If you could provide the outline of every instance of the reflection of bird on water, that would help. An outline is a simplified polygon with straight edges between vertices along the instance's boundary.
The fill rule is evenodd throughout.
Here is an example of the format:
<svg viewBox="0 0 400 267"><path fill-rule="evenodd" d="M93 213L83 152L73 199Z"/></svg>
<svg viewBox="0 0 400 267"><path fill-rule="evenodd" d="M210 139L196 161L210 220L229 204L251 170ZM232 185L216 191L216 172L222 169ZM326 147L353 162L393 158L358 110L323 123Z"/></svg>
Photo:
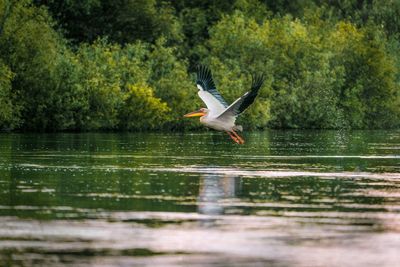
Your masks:
<svg viewBox="0 0 400 267"><path fill-rule="evenodd" d="M186 117L191 117L200 116L200 122L206 126L215 130L227 132L234 141L239 144L243 144L244 142L243 138L238 135L236 131L242 131L242 126L238 125L235 125L236 118L248 107L253 103L264 80L264 76L253 76L251 89L242 96L236 100L229 106L217 90L212 77L211 71L206 66L199 66L197 74L197 79L198 95L208 107L183 115Z"/></svg>
<svg viewBox="0 0 400 267"><path fill-rule="evenodd" d="M217 175L210 174L201 176L199 196L198 212L202 214L211 215L218 215L224 213L224 208L221 204L220 201L225 198L231 198L235 197L237 192L240 188L240 182L239 177L225 176L222 177Z"/></svg>

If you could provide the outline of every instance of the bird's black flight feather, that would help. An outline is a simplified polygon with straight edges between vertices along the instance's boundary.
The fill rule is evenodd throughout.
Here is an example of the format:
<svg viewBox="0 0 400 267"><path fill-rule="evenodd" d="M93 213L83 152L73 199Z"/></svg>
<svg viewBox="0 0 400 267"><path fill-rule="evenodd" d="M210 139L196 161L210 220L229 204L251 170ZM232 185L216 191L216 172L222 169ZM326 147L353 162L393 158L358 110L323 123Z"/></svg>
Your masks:
<svg viewBox="0 0 400 267"><path fill-rule="evenodd" d="M228 107L227 103L221 95L216 88L215 83L214 83L210 69L203 65L198 66L198 67L196 84L202 87L204 91L206 91L213 95L224 107Z"/></svg>
<svg viewBox="0 0 400 267"><path fill-rule="evenodd" d="M236 114L240 114L241 113L248 107L253 103L263 83L265 78L264 75L254 75L256 76L252 76L252 84L251 89L243 98L242 102L238 108Z"/></svg>

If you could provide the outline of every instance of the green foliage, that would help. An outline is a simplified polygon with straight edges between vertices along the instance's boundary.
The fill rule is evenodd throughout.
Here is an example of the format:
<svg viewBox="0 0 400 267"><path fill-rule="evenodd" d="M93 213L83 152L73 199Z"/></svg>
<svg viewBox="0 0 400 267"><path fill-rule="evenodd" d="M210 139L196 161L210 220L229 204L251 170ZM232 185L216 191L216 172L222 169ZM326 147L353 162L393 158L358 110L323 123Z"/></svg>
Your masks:
<svg viewBox="0 0 400 267"><path fill-rule="evenodd" d="M395 108L399 101L399 86L396 82L396 71L395 64L386 49L381 36L372 36L369 28L359 30L349 23L340 22L336 27L329 37L331 43L327 45L334 51L334 56L332 61L334 65L340 65L344 67L346 71L344 79L344 84L339 90L340 100L339 106L343 109L348 122L349 126L353 128L382 128L397 124L396 119Z"/></svg>
<svg viewBox="0 0 400 267"><path fill-rule="evenodd" d="M147 59L148 67L152 71L149 80L150 83L155 90L155 94L168 104L171 109L171 111L165 122L165 127L175 129L180 128L193 127L195 121L191 120L183 119L182 116L191 110L196 110L196 104L201 104L196 95L196 90L193 80L188 77L187 70L187 66L183 61L178 61L175 55L177 50L174 48L164 46L164 40L160 38L152 48L152 50Z"/></svg>
<svg viewBox="0 0 400 267"><path fill-rule="evenodd" d="M164 46L164 42L161 38L155 45L149 46L141 43L131 44L124 47L109 44L103 40L96 42L92 45L84 45L78 51L77 56L82 66L82 75L80 83L88 98L88 107L83 129L91 130L96 129L114 129L122 125L126 129L139 129L138 125L142 125L146 129L157 129L165 127L185 127L189 122L180 119L189 108L194 108L190 99L191 95L188 89L193 86L187 76L186 65L179 62L174 54L175 50ZM138 111L139 105L133 109L127 107L125 102L134 103L134 96L138 97L137 101L145 103L144 97L148 96L148 104L154 114L143 118L142 124L137 122L137 116L150 112L145 110ZM131 117L126 111L135 111L132 116L136 116L135 122L124 122L120 121L121 116L126 119ZM152 117L161 119L156 123L152 121ZM159 99L164 104L157 104L154 99ZM142 92L137 88L145 88ZM154 107L160 106L159 111ZM138 83L142 87L135 87ZM125 93L129 91L129 98ZM164 108L165 102L169 105ZM166 115L166 110L170 111ZM145 122L147 117L149 121Z"/></svg>
<svg viewBox="0 0 400 267"><path fill-rule="evenodd" d="M99 42L90 46L86 45L82 46L78 52L77 56L82 68L82 76L78 82L81 84L88 105L86 111L82 127L87 130L106 129L114 129L118 124L118 107L122 105L123 99L123 95L120 88L121 72L117 64L116 57L120 51L119 46L109 46Z"/></svg>
<svg viewBox="0 0 400 267"><path fill-rule="evenodd" d="M81 82L82 80L83 66L72 52L65 50L58 55L53 78L53 87L54 93L52 99L52 103L50 112L51 124L48 130L80 130L84 129L85 121L89 107L87 95Z"/></svg>
<svg viewBox="0 0 400 267"><path fill-rule="evenodd" d="M35 0L34 2L39 6L43 5L47 6L51 14L57 18L61 25L65 28L67 36L77 42L86 41L93 42L100 36L107 36L110 40L122 43L127 43L139 40L150 42L155 41L161 34L173 42L180 42L182 38L180 27L177 17L174 16L174 10L165 2L158 3L156 0L101 0L66 1L52 0Z"/></svg>
<svg viewBox="0 0 400 267"><path fill-rule="evenodd" d="M169 109L166 103L163 103L160 98L155 97L152 89L145 85L128 85L127 90L124 94L124 104L120 112L120 126L122 129L135 130L146 130L158 128L160 123L166 120Z"/></svg>
<svg viewBox="0 0 400 267"><path fill-rule="evenodd" d="M58 52L62 46L62 42L61 38L52 28L52 23L51 19L43 9L36 8L30 5L29 1L10 1L10 11L4 23L4 27L0 39L1 54L4 62L12 71L15 75L12 86L15 96L13 100L15 105L21 107L21 119L23 128L36 129L49 129L51 122L50 112L54 95L54 72L57 67Z"/></svg>
<svg viewBox="0 0 400 267"><path fill-rule="evenodd" d="M7 66L0 61L0 129L12 129L15 125L13 124L17 123L14 118L15 107L13 107L12 103L11 86L11 82L13 78L13 74Z"/></svg>
<svg viewBox="0 0 400 267"><path fill-rule="evenodd" d="M270 82L261 93L261 98L270 98L270 110L267 103L263 104L265 110L252 109L247 116L259 112L256 123L251 125L261 127L270 116L269 126L283 128L340 128L344 127L361 128L389 127L398 124L399 85L396 81L396 66L385 46L384 36L375 29L371 32L370 28L358 29L350 23L340 22L334 26L316 18L310 19L305 23L287 16L264 21L261 25L239 12L231 16L226 16L212 29L210 38L211 54L210 59L221 72L227 69L234 75L238 75L246 65L250 72L266 72ZM228 82L235 78L227 77L225 93L233 95L228 88L234 88L234 84ZM241 92L242 83L236 81L236 87Z"/></svg>
<svg viewBox="0 0 400 267"><path fill-rule="evenodd" d="M7 17L0 41L2 45L1 54L5 63L0 65L2 69L1 88L2 116L0 121L3 128L10 128L20 123L19 129L47 131L52 130L99 130L124 128L138 130L140 125L147 129L163 128L169 122L171 127L175 126L171 122L176 120L178 113L188 106L183 105L167 115L168 106L152 94L155 93L175 105L190 95L184 92L189 88L186 70L187 66L179 62L174 54L176 50L165 47L167 41L161 41L153 46L140 42L129 44L124 47L101 40L91 44L82 44L75 53L69 50L59 34L52 29L53 25L45 10L31 5L29 1L11 3L12 11ZM144 117L142 123L121 122L121 117L125 120L132 117L127 111L133 111L137 114L146 114L151 111L153 115ZM132 104L139 101L147 104L150 111L127 108L127 101ZM158 84L156 93L146 84ZM141 84L145 90L132 89L135 84ZM157 123L150 118L164 118ZM183 127L185 123L178 123Z"/></svg>
<svg viewBox="0 0 400 267"><path fill-rule="evenodd" d="M251 75L264 73L266 78L256 102L237 121L247 128L383 128L400 126L400 71L399 1L361 1L353 0L327 1L316 0L274 1L244 0L227 1L109 0L60 1L50 0L0 0L0 129L13 130L58 131L189 129L201 127L197 120L182 119L182 115L205 105L197 98L194 80L196 66L201 63L211 66L217 87L229 103L251 88Z"/></svg>

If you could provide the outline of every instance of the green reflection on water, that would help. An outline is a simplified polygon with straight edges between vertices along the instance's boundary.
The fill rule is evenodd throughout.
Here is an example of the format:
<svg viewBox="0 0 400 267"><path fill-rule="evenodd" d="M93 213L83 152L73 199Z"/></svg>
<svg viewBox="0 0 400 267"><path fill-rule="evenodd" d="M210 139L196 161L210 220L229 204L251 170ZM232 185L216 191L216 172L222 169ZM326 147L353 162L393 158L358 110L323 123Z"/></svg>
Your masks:
<svg viewBox="0 0 400 267"><path fill-rule="evenodd" d="M226 168L245 170L330 172L362 172L377 173L398 171L399 133L395 131L370 131L348 132L326 131L270 131L247 134L247 145L241 146L230 143L227 137L216 133L192 134L81 134L16 134L0 136L1 159L0 164L0 200L3 206L0 210L1 215L47 219L72 217L76 218L95 217L98 210L121 211L157 211L194 212L198 211L206 183L210 179L222 180L208 188L233 187L233 192L227 195L221 194L216 201L226 198L232 198L249 203L311 204L298 207L282 207L278 205L230 205L233 213L247 214L260 210L347 210L341 203L374 204L372 210L386 210L375 205L396 201L382 196L363 195L363 190L393 190L397 188L392 181L384 179L379 184L368 178L318 177L254 177L227 175L213 175L178 171L187 167ZM361 211L370 210L367 205L349 209Z"/></svg>
<svg viewBox="0 0 400 267"><path fill-rule="evenodd" d="M313 262L312 258L300 256L292 258L299 251L315 257L326 267L339 250L344 264L346 257L356 261L355 265L364 266L365 257L358 259L353 257L365 249L364 242L374 242L374 248L363 255L369 255L390 266L396 260L398 241L400 198L400 131L267 131L245 134L246 144L241 146L232 143L227 136L215 132L175 134L136 133L130 134L0 134L0 258L0 262L8 265L29 266L36 262L39 266L79 266L95 266L104 259L112 265L137 265L137 258L142 259L140 266L163 266L168 258L170 265L229 266L233 263L243 266L264 266L272 263L276 266L310 266ZM146 258L158 259L158 265ZM315 254L317 248L323 251Z"/></svg>

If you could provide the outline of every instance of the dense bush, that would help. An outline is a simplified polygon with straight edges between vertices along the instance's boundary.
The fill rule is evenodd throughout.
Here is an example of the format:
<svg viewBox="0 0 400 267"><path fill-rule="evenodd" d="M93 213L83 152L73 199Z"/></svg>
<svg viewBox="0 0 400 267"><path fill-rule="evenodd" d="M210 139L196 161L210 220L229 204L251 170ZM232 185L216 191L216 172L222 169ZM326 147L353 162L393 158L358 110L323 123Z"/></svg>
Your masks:
<svg viewBox="0 0 400 267"><path fill-rule="evenodd" d="M131 130L143 130L154 129L160 126L159 124L167 119L167 113L170 111L166 103L162 102L160 99L155 97L152 89L145 85L128 85L127 90L124 95L124 103L119 115L120 121L120 128Z"/></svg>
<svg viewBox="0 0 400 267"><path fill-rule="evenodd" d="M204 105L197 96L194 82L196 66L201 63L211 66L217 87L228 101L233 101L251 87L251 75L264 73L266 78L257 100L238 121L248 128L384 128L400 126L400 43L398 34L400 7L397 1L346 1L294 0L267 1L251 0L221 1L168 1L162 0L142 1L126 0L110 1L0 0L0 130L64 131L186 129L200 127L196 120L183 119L182 115Z"/></svg>
<svg viewBox="0 0 400 267"><path fill-rule="evenodd" d="M294 20L289 16L267 20L260 24L238 12L233 15L224 17L217 25L212 28L210 42L212 63L220 71L238 75L245 67L250 72L262 72L267 73L270 83L261 93L261 102L264 97L270 101L270 117L268 126L282 128L339 128L343 127L362 128L389 127L398 124L399 86L396 76L397 70L395 62L385 46L384 34L375 29L368 28L358 29L352 23L340 22L333 25L317 18L310 18L305 22ZM263 103L264 112L254 108L246 115L251 125L262 126L268 118L268 103ZM229 95L233 94L232 87L242 91L243 84L233 77L228 77L221 89ZM257 120L250 119L257 114Z"/></svg>
<svg viewBox="0 0 400 267"><path fill-rule="evenodd" d="M2 15L3 21L0 39L1 55L3 61L14 74L14 78L12 81L12 105L20 108L19 112L15 112L16 120L21 122L21 128L38 129L44 128L45 129L50 128L53 120L53 107L55 95L55 84L57 81L55 74L59 57L63 47L63 42L61 36L56 33L52 27L52 21L45 10L42 8L31 7L30 1L25 0L21 1L2 1L2 5L4 12Z"/></svg>
<svg viewBox="0 0 400 267"><path fill-rule="evenodd" d="M116 129L121 127L125 129L154 129L180 127L191 124L187 121L181 120L182 114L190 108L194 108L192 98L194 91L189 88L194 86L186 72L186 65L177 60L174 49L166 47L162 38L153 45L149 45L141 43L130 44L123 47L116 44L111 45L104 41L98 41L91 45L82 45L77 54L77 59L81 65L81 74L78 82L83 88L84 95L87 99L86 114L81 128L85 130L106 129ZM121 118L135 118L133 122L121 121ZM136 107L128 107L126 102ZM155 114L149 116L150 111ZM127 114L128 111L135 114Z"/></svg>
<svg viewBox="0 0 400 267"><path fill-rule="evenodd" d="M15 115L14 112L17 112L16 107L13 107L12 101L11 86L11 82L13 78L13 74L7 66L0 61L0 129L8 129L13 128L14 124L18 122L14 118Z"/></svg>

